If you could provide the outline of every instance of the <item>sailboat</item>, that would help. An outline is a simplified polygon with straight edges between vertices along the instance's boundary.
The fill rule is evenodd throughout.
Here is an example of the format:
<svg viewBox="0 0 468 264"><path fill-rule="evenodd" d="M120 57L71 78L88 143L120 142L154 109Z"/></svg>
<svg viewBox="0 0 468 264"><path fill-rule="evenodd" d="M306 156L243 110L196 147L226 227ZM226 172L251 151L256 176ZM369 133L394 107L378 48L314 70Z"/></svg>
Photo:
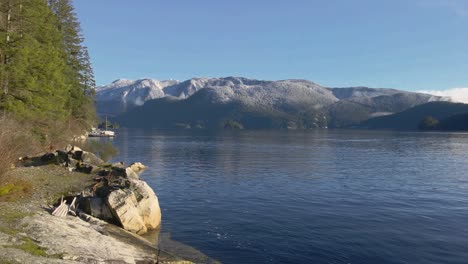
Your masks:
<svg viewBox="0 0 468 264"><path fill-rule="evenodd" d="M110 130L107 130L107 115L105 121L105 126L104 130L102 130L98 128L92 128L92 131L88 133L88 136L91 137L115 137L115 132Z"/></svg>

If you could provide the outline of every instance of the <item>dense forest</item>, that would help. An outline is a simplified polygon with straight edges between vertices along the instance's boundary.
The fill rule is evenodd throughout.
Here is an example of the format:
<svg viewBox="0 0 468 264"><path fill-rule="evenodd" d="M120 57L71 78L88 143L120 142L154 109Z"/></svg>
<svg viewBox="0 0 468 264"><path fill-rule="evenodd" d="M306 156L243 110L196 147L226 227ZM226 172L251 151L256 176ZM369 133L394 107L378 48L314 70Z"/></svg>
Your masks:
<svg viewBox="0 0 468 264"><path fill-rule="evenodd" d="M19 155L11 150L18 147L19 143L26 142L30 145L36 144L44 147L58 144L59 140L70 139L72 135L83 134L85 130L95 122L94 92L95 82L87 48L82 44L84 40L76 14L71 0L0 0L0 155L0 159L13 155Z"/></svg>
<svg viewBox="0 0 468 264"><path fill-rule="evenodd" d="M0 75L1 79L0 110L4 113L10 114L19 120L44 125L55 125L57 121L67 123L71 122L84 126L94 119L93 94L95 84L93 73L87 49L83 44L83 38L78 20L70 0L0 0Z"/></svg>

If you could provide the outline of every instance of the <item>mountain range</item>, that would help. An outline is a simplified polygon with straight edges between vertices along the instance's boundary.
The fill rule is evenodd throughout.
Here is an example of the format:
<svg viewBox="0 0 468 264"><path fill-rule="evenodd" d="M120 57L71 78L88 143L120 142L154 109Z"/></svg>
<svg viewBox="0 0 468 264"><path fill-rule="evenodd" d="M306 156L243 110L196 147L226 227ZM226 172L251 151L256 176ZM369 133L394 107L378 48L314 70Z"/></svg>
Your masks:
<svg viewBox="0 0 468 264"><path fill-rule="evenodd" d="M366 129L416 130L420 129L427 130L468 130L468 104L438 101L419 105L395 114L381 117L372 118L357 125L355 127ZM421 128L421 124L424 119L429 117L437 123L432 127Z"/></svg>
<svg viewBox="0 0 468 264"><path fill-rule="evenodd" d="M124 126L133 127L172 128L176 127L193 128L221 128L230 127L234 124L239 127L255 129L282 128L347 127L377 117L398 113L419 105L434 101L447 101L447 98L420 93L410 92L392 89L360 87L334 88L325 87L306 80L293 80L267 81L236 77L224 78L195 78L181 82L173 80L161 81L151 79L131 80L118 80L108 85L97 88L97 108L100 115L112 116Z"/></svg>

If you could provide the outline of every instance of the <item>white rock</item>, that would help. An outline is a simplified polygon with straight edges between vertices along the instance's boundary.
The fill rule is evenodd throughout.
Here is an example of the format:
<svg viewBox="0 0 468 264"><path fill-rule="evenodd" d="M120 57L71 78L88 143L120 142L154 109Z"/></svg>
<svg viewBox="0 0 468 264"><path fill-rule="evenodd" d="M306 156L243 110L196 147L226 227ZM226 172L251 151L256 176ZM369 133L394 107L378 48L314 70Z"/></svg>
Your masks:
<svg viewBox="0 0 468 264"><path fill-rule="evenodd" d="M133 171L137 172L137 173L142 171L146 169L147 167L140 162L136 162L134 163L133 163L129 166Z"/></svg>
<svg viewBox="0 0 468 264"><path fill-rule="evenodd" d="M125 170L127 178L134 179L138 180L139 179L139 175L130 167L127 167Z"/></svg>
<svg viewBox="0 0 468 264"><path fill-rule="evenodd" d="M117 190L112 192L108 197L106 202L114 216L118 219L125 230L139 234L144 234L150 229L155 229L161 224L161 211L159 205L158 199L153 190L148 186L146 182L140 180L129 178L131 187L125 190Z"/></svg>

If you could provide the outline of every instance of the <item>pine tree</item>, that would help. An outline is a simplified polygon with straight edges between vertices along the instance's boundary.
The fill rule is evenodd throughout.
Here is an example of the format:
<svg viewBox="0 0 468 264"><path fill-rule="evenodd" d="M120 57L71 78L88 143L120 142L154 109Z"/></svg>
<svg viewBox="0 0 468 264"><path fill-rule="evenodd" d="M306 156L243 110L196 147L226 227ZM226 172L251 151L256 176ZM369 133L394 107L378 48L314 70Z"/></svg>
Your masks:
<svg viewBox="0 0 468 264"><path fill-rule="evenodd" d="M15 50L15 46L17 38L21 23L17 21L21 21L22 5L22 1L6 0L2 0L0 3L0 88L2 92L0 99L0 103L5 101L6 96L9 91L9 65L12 58Z"/></svg>
<svg viewBox="0 0 468 264"><path fill-rule="evenodd" d="M2 35L5 39L2 44L2 54L4 61L2 65L2 82L4 86L0 108L13 113L19 118L39 122L46 120L65 120L69 115L65 108L70 87L65 78L66 74L64 71L65 65L61 34L57 27L57 21L44 0L1 0L2 6L7 8L1 10L4 18L6 9L6 17L10 16L10 25L6 24L6 27L2 27Z"/></svg>
<svg viewBox="0 0 468 264"><path fill-rule="evenodd" d="M87 48L83 44L84 39L81 32L80 25L70 0L49 0L49 5L58 20L58 28L62 34L66 60L69 73L68 80L71 86L68 106L74 119L81 121L86 121L94 118L95 110L94 111L93 93L95 85L93 72Z"/></svg>
<svg viewBox="0 0 468 264"><path fill-rule="evenodd" d="M53 127L53 123L73 120L78 120L79 125L87 125L94 120L95 113L93 97L95 82L87 48L82 45L83 39L78 21L70 0L0 0L0 111L11 113L19 119L48 127Z"/></svg>

